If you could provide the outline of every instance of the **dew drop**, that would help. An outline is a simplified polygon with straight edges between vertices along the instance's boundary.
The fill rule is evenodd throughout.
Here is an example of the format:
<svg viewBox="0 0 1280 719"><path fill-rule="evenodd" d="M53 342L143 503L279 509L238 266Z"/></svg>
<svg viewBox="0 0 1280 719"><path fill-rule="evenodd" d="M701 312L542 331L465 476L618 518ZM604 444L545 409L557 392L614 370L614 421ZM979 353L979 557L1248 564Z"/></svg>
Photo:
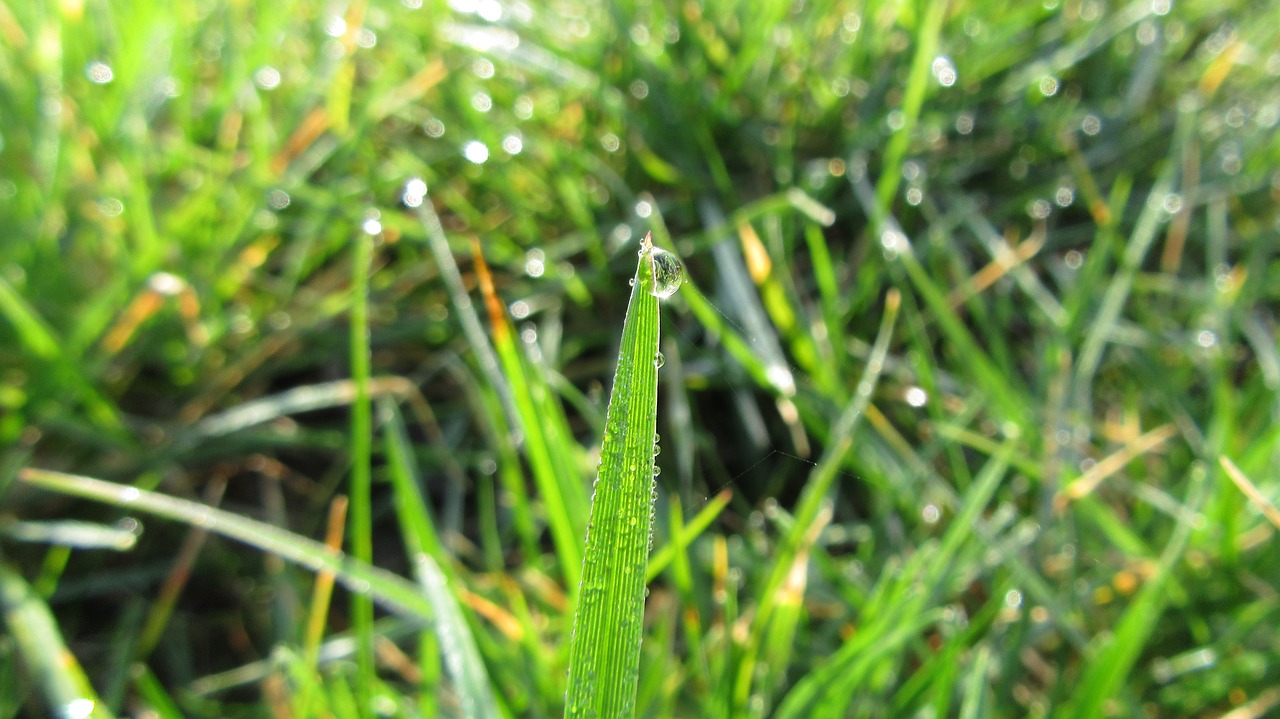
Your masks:
<svg viewBox="0 0 1280 719"><path fill-rule="evenodd" d="M484 164L489 158L489 150L483 143L474 140L467 143L463 149L463 153L467 160L475 164Z"/></svg>
<svg viewBox="0 0 1280 719"><path fill-rule="evenodd" d="M654 360L654 364L655 368L660 368L664 366L665 362L665 356L660 352L656 352Z"/></svg>
<svg viewBox="0 0 1280 719"><path fill-rule="evenodd" d="M67 719L81 719L91 716L97 707L93 700L83 697L79 697L71 701L61 708L58 715Z"/></svg>
<svg viewBox="0 0 1280 719"><path fill-rule="evenodd" d="M911 387L906 390L904 397L906 401L910 406L918 408L923 407L926 403L928 398L927 393L923 388L917 387Z"/></svg>
<svg viewBox="0 0 1280 719"><path fill-rule="evenodd" d="M633 287L634 287L636 279L633 277L629 280L629 285Z"/></svg>
<svg viewBox="0 0 1280 719"><path fill-rule="evenodd" d="M110 83L114 78L113 70L110 66L99 61L96 61L89 64L85 69L85 73L88 79L93 83L102 85Z"/></svg>
<svg viewBox="0 0 1280 719"><path fill-rule="evenodd" d="M921 513L924 520L928 525L936 524L940 518L940 510L935 504L927 504L922 509Z"/></svg>
<svg viewBox="0 0 1280 719"><path fill-rule="evenodd" d="M678 258L670 252L654 247L650 256L652 265L653 282L649 293L660 299L666 299L672 295L678 290L684 279L683 268Z"/></svg>

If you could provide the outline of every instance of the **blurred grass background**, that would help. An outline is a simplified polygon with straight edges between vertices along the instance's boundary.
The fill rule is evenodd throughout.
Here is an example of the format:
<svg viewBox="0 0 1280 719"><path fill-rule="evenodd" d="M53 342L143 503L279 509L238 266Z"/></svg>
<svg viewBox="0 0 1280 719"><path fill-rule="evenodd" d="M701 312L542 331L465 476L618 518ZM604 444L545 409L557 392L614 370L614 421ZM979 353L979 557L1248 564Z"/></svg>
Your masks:
<svg viewBox="0 0 1280 719"><path fill-rule="evenodd" d="M686 260L690 283L665 304L658 520L638 708L640 716L1263 716L1280 706L1280 555L1264 507L1280 498L1280 242L1280 5L1237 2L1056 0L1025 4L799 0L502 4L494 0L291 3L42 0L0 5L0 551L18 606L0 643L0 715L41 716L51 680L24 657L13 628L46 607L107 708L141 716L463 716L474 688L450 677L450 646L459 628L475 639L500 716L558 716L589 496L635 250L645 231ZM68 499L12 481L26 467L73 472L199 500L321 539L336 497L352 496L351 550L403 575L422 552L438 561L462 612L449 634L324 599L311 573L189 527ZM109 552L56 520L143 534L129 552ZM424 494L430 517L404 518L410 486Z"/></svg>

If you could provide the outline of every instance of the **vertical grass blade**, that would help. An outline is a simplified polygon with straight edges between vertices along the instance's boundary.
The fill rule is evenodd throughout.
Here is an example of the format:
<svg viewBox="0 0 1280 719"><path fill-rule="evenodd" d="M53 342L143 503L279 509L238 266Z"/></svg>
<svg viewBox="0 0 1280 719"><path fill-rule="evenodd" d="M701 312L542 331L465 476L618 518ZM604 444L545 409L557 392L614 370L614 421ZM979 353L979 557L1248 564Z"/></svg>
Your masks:
<svg viewBox="0 0 1280 719"><path fill-rule="evenodd" d="M369 388L371 368L368 316L368 277L372 260L372 238L362 234L356 239L352 270L352 293L350 323L350 363L355 392L351 413L351 442L352 464L350 491L350 544L352 556L358 561L372 565L372 510L371 506L372 410ZM362 707L371 706L375 671L373 651L373 606L369 597L360 591L351 595L350 607L352 622L360 639L357 644L358 692Z"/></svg>
<svg viewBox="0 0 1280 719"><path fill-rule="evenodd" d="M640 259L624 323L620 351L609 405L588 529L581 581L570 654L565 717L632 717L637 693L647 560L652 529L659 337L659 297L669 296L679 285L682 274L677 260L667 252L654 248L648 235L641 245Z"/></svg>

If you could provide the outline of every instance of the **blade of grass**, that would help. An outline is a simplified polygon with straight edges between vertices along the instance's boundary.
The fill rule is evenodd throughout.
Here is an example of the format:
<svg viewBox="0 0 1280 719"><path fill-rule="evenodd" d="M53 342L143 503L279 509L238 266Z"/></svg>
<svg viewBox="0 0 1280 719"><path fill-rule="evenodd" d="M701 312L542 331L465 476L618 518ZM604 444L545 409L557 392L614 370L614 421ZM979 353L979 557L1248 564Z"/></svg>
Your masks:
<svg viewBox="0 0 1280 719"><path fill-rule="evenodd" d="M351 440L350 524L349 533L352 555L358 561L372 565L372 509L371 498L372 476L372 408L370 396L370 354L368 312L368 279L372 258L373 238L362 232L356 237L352 265L350 332L350 352L351 376L356 390L351 410ZM373 606L367 594L355 591L351 596L350 607L352 623L359 641L357 655L357 691L360 707L372 708L372 689L375 678L373 639Z"/></svg>
<svg viewBox="0 0 1280 719"><path fill-rule="evenodd" d="M171 698L161 682L145 663L135 663L131 670L133 688L137 693L149 712L159 719L183 719L184 715L175 701Z"/></svg>
<svg viewBox="0 0 1280 719"><path fill-rule="evenodd" d="M567 585L577 585L577 570L581 562L579 539L585 526L581 518L586 512L586 500L579 474L570 457L566 456L564 436L557 431L563 411L558 404L548 400L551 396L541 375L530 368L516 345L516 333L497 294L478 239L473 239L473 255L477 278L489 316L494 349L508 385L516 414L513 418L524 431L523 446L544 504L547 519Z"/></svg>
<svg viewBox="0 0 1280 719"><path fill-rule="evenodd" d="M1103 716L1103 704L1118 692L1132 671L1135 663L1161 618L1169 597L1168 586L1176 566L1182 558L1192 533L1194 522L1180 521L1160 558L1155 570L1116 624L1114 632L1106 635L1107 639L1089 660L1071 702L1057 716L1083 718ZM1192 469L1186 505L1197 513L1203 504L1209 487L1208 474L1204 466L1198 465Z"/></svg>
<svg viewBox="0 0 1280 719"><path fill-rule="evenodd" d="M583 562L582 575L570 649L565 717L631 717L634 713L637 694L646 579L646 562L651 542L657 407L657 383L660 324L658 297L679 271L673 255L654 248L648 235L641 244L639 262L624 323L619 357L609 404Z"/></svg>
<svg viewBox="0 0 1280 719"><path fill-rule="evenodd" d="M208 532L198 527L193 527L177 552L173 565L155 597L147 618L138 633L139 638L135 647L133 659L140 661L146 659L159 642L168 625L179 597L191 576L197 559L204 545ZM227 484L227 476L217 475L205 487L204 500L207 505L216 507L221 503Z"/></svg>
<svg viewBox="0 0 1280 719"><path fill-rule="evenodd" d="M318 669L320 648L330 609L334 579L333 573L328 571L317 572L313 586L306 622L303 647L303 656L307 668L313 673ZM326 529L324 545L337 552L341 548L349 503L347 497L339 495L331 502ZM297 704L305 708L310 708L311 697L307 693L307 687L303 687L296 699Z"/></svg>
<svg viewBox="0 0 1280 719"><path fill-rule="evenodd" d="M459 606L439 565L427 553L418 553L414 558L414 568L427 599L437 611L437 631L444 666L454 680L463 716L484 719L500 717L493 691L494 687L490 680L473 634Z"/></svg>
<svg viewBox="0 0 1280 719"><path fill-rule="evenodd" d="M19 474L19 482L69 496L76 496L138 511L200 527L276 555L314 571L330 571L352 591L367 594L392 611L429 623L434 621L435 614L432 606L413 583L388 571L331 550L320 543L272 525L188 500L83 476L25 467Z"/></svg>
<svg viewBox="0 0 1280 719"><path fill-rule="evenodd" d="M791 529L782 541L782 547L774 560L773 570L762 592L756 627L767 628L786 593L782 591L793 571L798 557L807 552L810 543L817 538L807 534L817 521L828 493L853 445L853 434L870 402L884 365L901 301L898 291L892 288L886 298L886 305L880 328L866 368L853 396L835 424L826 450L801 495ZM764 632L756 629L735 682L734 701L737 712L745 711L756 672L756 661L763 647Z"/></svg>
<svg viewBox="0 0 1280 719"><path fill-rule="evenodd" d="M98 697L78 661L65 644L56 619L48 606L18 572L6 564L0 564L0 607L8 631L31 675L43 693L51 714L58 716L100 719L108 719L113 716Z"/></svg>
<svg viewBox="0 0 1280 719"><path fill-rule="evenodd" d="M866 176L850 176L850 182L861 205L872 221L874 235L886 249L892 252L925 303L932 312L940 328L954 347L956 354L966 358L971 369L985 394L1002 413L1003 418L1025 427L1025 407L1019 399L1019 387L1013 386L1012 378L998 366L981 346L962 320L951 307L944 292L915 255L910 241L893 214L875 204L876 198ZM860 158L854 157L853 163L863 162Z"/></svg>
<svg viewBox="0 0 1280 719"><path fill-rule="evenodd" d="M440 651L444 666L455 681L464 716L486 719L499 716L491 682L470 627L465 619L451 585L462 586L448 574L447 556L422 492L417 468L413 462L409 442L402 418L392 402L383 399L379 407L379 416L383 418L384 440L397 500L395 504L407 551L412 560L418 581L437 613L437 629Z"/></svg>
<svg viewBox="0 0 1280 719"><path fill-rule="evenodd" d="M903 122L891 138L886 148L882 164L882 173L876 187L878 217L887 214L902 177L901 164L908 148L922 107L926 90L929 83L930 66L934 60L940 32L948 2L930 2L918 30L916 48L903 98L901 113Z"/></svg>

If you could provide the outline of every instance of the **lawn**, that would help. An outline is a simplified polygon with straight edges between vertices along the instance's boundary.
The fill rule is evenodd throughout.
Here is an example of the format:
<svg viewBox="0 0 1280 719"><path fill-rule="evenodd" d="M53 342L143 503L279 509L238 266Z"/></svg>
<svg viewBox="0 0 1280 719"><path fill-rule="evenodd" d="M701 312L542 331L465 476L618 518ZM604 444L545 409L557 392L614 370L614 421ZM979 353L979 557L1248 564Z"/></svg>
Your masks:
<svg viewBox="0 0 1280 719"><path fill-rule="evenodd" d="M617 0L609 3L388 0L318 3L0 0L0 627L0 717L561 717L601 690L578 670L620 646L639 655L621 670L623 717L1265 717L1280 708L1280 3L1054 0L1003 6L971 0ZM642 605L575 626L575 611L615 606L604 586L628 585ZM637 553L588 554L606 526L624 527Z"/></svg>

